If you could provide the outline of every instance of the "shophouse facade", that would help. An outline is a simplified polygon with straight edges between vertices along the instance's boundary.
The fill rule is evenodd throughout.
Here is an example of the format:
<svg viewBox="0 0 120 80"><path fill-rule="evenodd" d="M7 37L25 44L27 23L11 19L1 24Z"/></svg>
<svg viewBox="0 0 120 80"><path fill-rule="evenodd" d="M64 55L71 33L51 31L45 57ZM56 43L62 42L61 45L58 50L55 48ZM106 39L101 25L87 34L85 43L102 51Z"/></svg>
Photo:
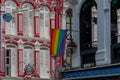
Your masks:
<svg viewBox="0 0 120 80"><path fill-rule="evenodd" d="M2 48L1 49L0 75L4 80L9 79L13 80L18 78L20 79L31 76L37 79L50 79L54 77L54 73L53 71L55 66L54 63L55 62L51 55L50 54L50 47L51 33L51 29L56 29L54 28L61 29L65 29L65 15L61 15L65 12L63 8L63 0L0 0L0 4L1 10L0 8L1 18L1 46ZM62 56L58 56L57 61L57 66L62 66ZM7 13L11 15L12 17L13 18L9 21L5 21L4 18ZM26 72L27 70L28 68L28 72Z"/></svg>
<svg viewBox="0 0 120 80"><path fill-rule="evenodd" d="M72 35L73 39L77 45L77 48L74 54L72 54L72 66L70 69L66 69L66 70L62 72L62 75L65 77L62 79L69 80L119 80L120 78L120 54L119 50L120 50L119 42L120 22L120 5L119 7L120 1L118 0L70 0L70 1L72 8Z"/></svg>

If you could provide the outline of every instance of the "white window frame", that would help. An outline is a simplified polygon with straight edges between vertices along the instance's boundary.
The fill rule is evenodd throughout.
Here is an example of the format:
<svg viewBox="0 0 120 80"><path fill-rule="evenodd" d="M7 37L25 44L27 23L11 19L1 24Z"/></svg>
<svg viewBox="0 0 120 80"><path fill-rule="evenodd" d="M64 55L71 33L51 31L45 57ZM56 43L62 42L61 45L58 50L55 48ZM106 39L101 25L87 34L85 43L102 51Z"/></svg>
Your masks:
<svg viewBox="0 0 120 80"><path fill-rule="evenodd" d="M12 1L7 1L5 2L5 7L4 8L5 8L5 13L11 13L12 16L13 16L13 18L15 18L10 21L10 22L6 22L5 30L6 30L6 34L16 35L17 34L17 26L16 25L17 25L17 12L13 12L13 9L14 11L18 11L16 10L17 9L16 3ZM14 23L13 21L15 21ZM14 19L16 19L14 20ZM8 11L7 10L8 10ZM13 14L14 13L14 14Z"/></svg>
<svg viewBox="0 0 120 80"><path fill-rule="evenodd" d="M26 45L24 46L24 50L23 50L23 63L24 63L23 68L25 68L26 65L28 65L30 63L30 65L34 65L34 48L32 46ZM27 51L27 53L24 52ZM29 52L31 52L30 54ZM32 50L30 51L30 50ZM26 47L26 48L25 47ZM31 49L30 49L31 48ZM26 57L25 57L26 56Z"/></svg>
<svg viewBox="0 0 120 80"><path fill-rule="evenodd" d="M43 15L43 19L41 19L41 15L40 15L40 35L41 37L44 37L48 39L50 39L49 33L50 34L50 12L49 10L48 7L45 6L43 6L40 8L40 14L42 14ZM46 14L49 14L47 15L48 17L46 17ZM46 26L47 23L47 26ZM42 23L44 23L42 24ZM42 21L42 22L41 22ZM43 25L43 26L42 26Z"/></svg>
<svg viewBox="0 0 120 80"><path fill-rule="evenodd" d="M10 67L10 71L9 75L5 75L7 76L16 77L19 76L17 74L18 70L17 63L17 49L16 45L15 45L10 44L6 45L6 50L9 49L11 53L10 54L10 62L9 67L10 65L9 69ZM5 65L7 65L6 62ZM6 54L5 57L6 59ZM15 51L16 51L16 52L15 53ZM5 66L5 68L6 68L6 67Z"/></svg>
<svg viewBox="0 0 120 80"><path fill-rule="evenodd" d="M24 3L22 7L23 9L22 8L23 16L24 21L23 19L24 22L23 25L24 23L24 29L23 27L24 31L23 31L25 36L33 37L34 33L34 14L35 16L34 12L33 7L31 4L27 3L25 3L25 5ZM30 12L34 13L32 15L32 19L28 16L30 16ZM25 19L26 19L26 20L25 21Z"/></svg>
<svg viewBox="0 0 120 80"><path fill-rule="evenodd" d="M50 68L50 49L49 48L45 46L41 46L40 49L40 74L41 78L50 78L50 72L49 74ZM46 53L48 55L46 58ZM47 60L45 59L47 58ZM46 65L46 63L47 63L47 64Z"/></svg>

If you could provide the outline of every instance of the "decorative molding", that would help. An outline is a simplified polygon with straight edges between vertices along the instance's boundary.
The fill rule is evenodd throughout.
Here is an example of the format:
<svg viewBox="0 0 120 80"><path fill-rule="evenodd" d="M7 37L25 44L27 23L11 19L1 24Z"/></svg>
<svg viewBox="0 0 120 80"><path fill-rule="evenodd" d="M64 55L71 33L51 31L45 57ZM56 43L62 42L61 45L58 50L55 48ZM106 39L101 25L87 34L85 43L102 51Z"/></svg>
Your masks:
<svg viewBox="0 0 120 80"><path fill-rule="evenodd" d="M23 49L23 44L19 43L18 45L18 49Z"/></svg>
<svg viewBox="0 0 120 80"><path fill-rule="evenodd" d="M110 5L109 1L105 0L107 1L104 1L103 5L104 3L104 10L105 12L110 10Z"/></svg>
<svg viewBox="0 0 120 80"><path fill-rule="evenodd" d="M35 45L35 50L39 51L40 49L40 45ZM39 43L39 42L38 41L38 43Z"/></svg>
<svg viewBox="0 0 120 80"><path fill-rule="evenodd" d="M69 0L69 2L71 5L75 5L78 4L78 0Z"/></svg>
<svg viewBox="0 0 120 80"><path fill-rule="evenodd" d="M19 3L26 1L24 0L17 0L19 2L21 2Z"/></svg>

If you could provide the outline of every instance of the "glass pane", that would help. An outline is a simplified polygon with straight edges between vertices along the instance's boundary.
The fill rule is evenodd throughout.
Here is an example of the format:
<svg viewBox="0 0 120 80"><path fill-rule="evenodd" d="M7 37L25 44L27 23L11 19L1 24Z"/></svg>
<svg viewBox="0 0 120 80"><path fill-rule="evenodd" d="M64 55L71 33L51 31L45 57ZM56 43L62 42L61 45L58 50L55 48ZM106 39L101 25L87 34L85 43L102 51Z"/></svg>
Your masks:
<svg viewBox="0 0 120 80"><path fill-rule="evenodd" d="M40 13L40 19L44 19L44 14L42 13Z"/></svg>
<svg viewBox="0 0 120 80"><path fill-rule="evenodd" d="M31 4L27 3L25 3L22 7L22 8L27 9L32 9L33 7Z"/></svg>
<svg viewBox="0 0 120 80"><path fill-rule="evenodd" d="M42 20L40 20L40 27L44 27L44 21Z"/></svg>
<svg viewBox="0 0 120 80"><path fill-rule="evenodd" d="M45 12L49 12L49 9L46 7L44 7Z"/></svg>
<svg viewBox="0 0 120 80"><path fill-rule="evenodd" d="M66 20L67 23L70 23L70 17L67 17Z"/></svg>
<svg viewBox="0 0 120 80"><path fill-rule="evenodd" d="M45 27L49 27L49 20L45 20Z"/></svg>
<svg viewBox="0 0 120 80"><path fill-rule="evenodd" d="M70 29L70 24L65 25L67 26L67 29Z"/></svg>
<svg viewBox="0 0 120 80"><path fill-rule="evenodd" d="M6 54L6 57L9 57L10 55L8 51Z"/></svg>
<svg viewBox="0 0 120 80"><path fill-rule="evenodd" d="M6 70L6 74L9 75L9 67L7 67Z"/></svg>
<svg viewBox="0 0 120 80"><path fill-rule="evenodd" d="M49 17L49 13L45 13L45 19L47 19L48 21Z"/></svg>
<svg viewBox="0 0 120 80"><path fill-rule="evenodd" d="M9 57L10 56L10 52L11 51L7 50L6 55L6 57Z"/></svg>
<svg viewBox="0 0 120 80"><path fill-rule="evenodd" d="M6 58L6 64L10 64L10 58Z"/></svg>
<svg viewBox="0 0 120 80"><path fill-rule="evenodd" d="M6 1L5 6L6 4L6 7L12 8L16 8L16 4L12 1Z"/></svg>

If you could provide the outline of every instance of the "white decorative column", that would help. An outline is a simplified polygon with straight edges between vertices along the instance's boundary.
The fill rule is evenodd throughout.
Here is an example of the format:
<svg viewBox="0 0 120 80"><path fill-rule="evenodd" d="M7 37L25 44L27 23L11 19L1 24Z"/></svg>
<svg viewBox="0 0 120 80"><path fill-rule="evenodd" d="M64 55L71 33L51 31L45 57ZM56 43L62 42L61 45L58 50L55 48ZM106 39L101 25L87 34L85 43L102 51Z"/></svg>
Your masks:
<svg viewBox="0 0 120 80"><path fill-rule="evenodd" d="M24 66L23 57L23 45L20 41L18 44L18 77L23 77L24 71L23 64Z"/></svg>
<svg viewBox="0 0 120 80"><path fill-rule="evenodd" d="M37 77L40 77L40 46L39 45L35 45L34 58L34 68L36 72ZM38 43L38 42L37 41L37 43Z"/></svg>
<svg viewBox="0 0 120 80"><path fill-rule="evenodd" d="M76 0L75 1L74 3L74 0L73 0L73 4L72 2L70 6L72 7L72 13L73 11L72 17L73 15L72 20L72 33L73 37L72 35L74 41L77 45L77 48L75 52L72 56L72 67L80 67L81 66L81 62L80 51L80 30L79 32L80 28L80 21L79 23L80 17L80 9L78 8L76 9L77 6L75 5L78 5L78 1Z"/></svg>
<svg viewBox="0 0 120 80"><path fill-rule="evenodd" d="M37 9L35 10L34 23L34 37L40 37L39 32L40 34L40 21L39 10Z"/></svg>
<svg viewBox="0 0 120 80"><path fill-rule="evenodd" d="M50 15L50 28L53 29L55 28L55 12L51 12Z"/></svg>
<svg viewBox="0 0 120 80"><path fill-rule="evenodd" d="M19 8L19 12L18 11L17 18L17 30L18 34L17 32L18 35L23 35L23 26L24 28L23 21L23 15L21 11L20 10L21 10L23 9Z"/></svg>
<svg viewBox="0 0 120 80"><path fill-rule="evenodd" d="M109 64L111 63L111 55L110 48L111 38L110 40L111 36L110 38L111 35L110 30L111 32L110 27L110 23L111 25L110 19L111 15L110 17L110 1L106 0L96 0L97 4L98 17L97 21L98 29L98 48L96 49L98 49L96 53L96 65L100 65Z"/></svg>
<svg viewBox="0 0 120 80"><path fill-rule="evenodd" d="M55 29L55 12L52 12L50 13L50 27L51 29ZM54 66L53 65L54 65L54 60L53 57L50 55L50 77L52 78L52 77L54 77L54 75L52 71L54 70ZM50 32L50 37L52 37ZM50 50L50 54L51 54L51 50ZM51 32L51 31L50 31ZM50 38L51 39L51 38Z"/></svg>

